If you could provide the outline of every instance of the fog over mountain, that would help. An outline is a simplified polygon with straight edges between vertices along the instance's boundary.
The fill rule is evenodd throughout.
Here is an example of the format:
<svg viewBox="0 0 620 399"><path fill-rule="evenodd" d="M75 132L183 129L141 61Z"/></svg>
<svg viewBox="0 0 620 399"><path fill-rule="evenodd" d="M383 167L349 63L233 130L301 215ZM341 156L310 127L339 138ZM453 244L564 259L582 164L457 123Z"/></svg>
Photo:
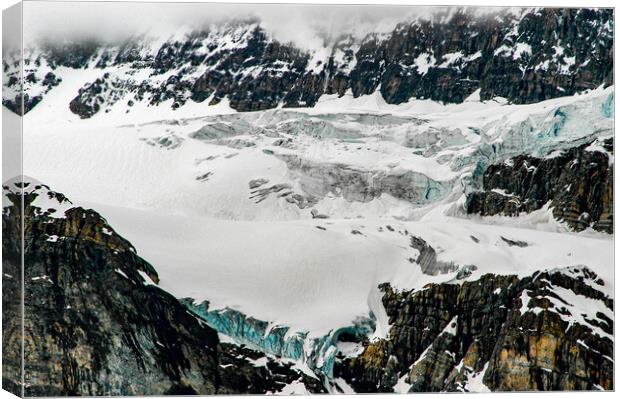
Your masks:
<svg viewBox="0 0 620 399"><path fill-rule="evenodd" d="M239 20L258 20L263 28L276 39L282 42L294 42L297 46L314 47L325 37L333 37L343 34L352 34L358 37L374 32L387 32L393 29L397 23L418 17L427 17L441 8L434 7L380 6L338 6L280 4L180 3L125 3L69 2L65 3L25 2L24 34L26 42L63 39L76 40L87 38L121 39L131 35L149 32L159 35L172 35L180 29L199 29L209 25Z"/></svg>

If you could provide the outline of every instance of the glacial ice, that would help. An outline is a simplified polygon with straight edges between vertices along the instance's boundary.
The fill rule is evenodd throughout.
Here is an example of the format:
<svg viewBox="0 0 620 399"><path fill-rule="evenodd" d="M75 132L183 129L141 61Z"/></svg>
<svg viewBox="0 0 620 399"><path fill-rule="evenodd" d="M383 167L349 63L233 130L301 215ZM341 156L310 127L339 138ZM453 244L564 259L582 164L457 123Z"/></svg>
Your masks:
<svg viewBox="0 0 620 399"><path fill-rule="evenodd" d="M363 170L342 164L310 161L303 157L298 155L282 154L278 155L286 164L290 174L294 180L298 181L303 191L315 197L322 198L331 193L342 196L349 201L369 202L385 193L389 194L396 198L405 200L415 205L428 204L443 198L451 191L453 182L436 181L421 173L413 171L395 172L388 172L373 170Z"/></svg>
<svg viewBox="0 0 620 399"><path fill-rule="evenodd" d="M614 92L610 92L603 104L602 105L602 115L607 118L613 118L614 114Z"/></svg>
<svg viewBox="0 0 620 399"><path fill-rule="evenodd" d="M46 101L67 102L80 85L67 79L24 118L24 170L69 196L84 201L103 214L161 274L160 286L177 296L218 301L216 310L192 306L192 310L221 334L265 352L303 362L320 375L332 376L334 360L344 341L387 332L389 325L377 315L350 324L351 314L361 315L359 298L366 298L376 284L392 279L393 286L407 289L456 275L427 276L407 260L410 248L398 231L408 229L435 246L441 261L478 266L471 278L487 273L522 273L529 269L583 262L602 271L613 270L609 240L562 234L519 228L502 219L494 227L480 220L455 218L448 212L464 198L463 191L475 189L486 166L525 152L540 156L613 133L613 87L529 105L514 105L496 101L443 105L418 99L395 107L369 98L327 97L314 108L231 114L224 101L215 108L190 104L173 112L162 104L162 121L136 125L138 110L134 108L125 126L117 126L125 117L114 110L83 122L70 114L46 115ZM259 179L268 180L270 185L284 184L296 193L319 197L316 209L330 219L311 219L311 208L303 209L274 194L257 204L248 183ZM509 247L500 236L534 242L526 248ZM304 332L299 320L325 328L318 334ZM183 145L161 148L147 143L168 144L174 136ZM378 230L388 224L398 227L392 236ZM278 275L287 284L279 286L265 275ZM346 213L344 204L355 204L355 213ZM256 300L261 293L272 291L272 298ZM313 284L321 289L319 297L312 291ZM327 309L335 301L340 301L336 310ZM207 181L194 180L211 172ZM235 298L236 303L224 303L225 298ZM547 218L532 224L550 224ZM350 235L352 228L365 235Z"/></svg>
<svg viewBox="0 0 620 399"><path fill-rule="evenodd" d="M471 147L455 157L450 163L452 170L464 170L471 166L471 183L476 186L487 165L500 162L520 154L530 154L534 156L544 156L554 151L564 149L585 143L593 138L613 134L613 91L607 95L595 97L588 101L582 101L554 107L546 113L535 115L530 115L523 120L516 123L503 125L495 123L482 127L481 132L485 140L472 150Z"/></svg>
<svg viewBox="0 0 620 399"><path fill-rule="evenodd" d="M220 333L230 338L235 342L263 352L272 355L302 362L318 375L324 376L331 381L333 376L333 369L336 355L341 351L338 345L344 335L346 342L357 341L375 332L374 316L364 319L357 319L352 325L339 328L322 337L309 337L307 332L292 332L289 327L276 325L247 316L240 312L229 308L210 311L207 301L197 305L192 299L185 299L185 304L211 327ZM347 355L352 353L343 353Z"/></svg>

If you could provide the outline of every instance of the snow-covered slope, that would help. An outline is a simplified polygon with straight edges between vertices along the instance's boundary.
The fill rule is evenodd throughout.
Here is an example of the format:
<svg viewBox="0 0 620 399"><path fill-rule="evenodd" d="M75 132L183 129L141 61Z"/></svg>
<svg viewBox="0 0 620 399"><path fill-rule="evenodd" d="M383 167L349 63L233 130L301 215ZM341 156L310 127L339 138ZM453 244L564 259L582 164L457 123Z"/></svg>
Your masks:
<svg viewBox="0 0 620 399"><path fill-rule="evenodd" d="M607 293L613 296L613 240L603 237L593 237L473 223L463 220L408 222L371 219L355 220L338 219L273 222L233 222L201 217L173 216L92 204L126 237L138 248L143 256L157 266L161 281L160 286L179 297L191 297L199 302L206 300L211 301L211 309L229 307L259 319L290 327L295 331L309 331L313 337L325 335L331 330L350 325L358 318L369 317L375 287L387 281L399 289L419 289L431 282L455 281L456 275L468 265L478 266L469 278L475 280L486 273L528 275L536 271L568 266L587 265L605 280ZM453 272L434 276L425 275L411 259L418 257L418 251L410 246L411 236L420 237L439 250L438 261L453 262L460 267ZM501 238L528 243L526 247L512 246Z"/></svg>
<svg viewBox="0 0 620 399"><path fill-rule="evenodd" d="M512 105L494 101L447 105L415 100L400 106L386 105L375 95L352 100L326 98L314 108L243 113L232 113L221 105L206 108L206 116L165 119L166 107L154 109L155 121L139 123L132 114L112 113L83 120L38 106L24 119L24 161L26 172L54 185L73 198L124 207L154 209L167 213L206 216L237 220L287 220L311 217L311 209L332 217L378 216L417 219L440 201L453 201L479 183L480 169L520 154L542 156L594 138L611 136L613 121L613 88L595 90L586 94L550 100L534 105Z"/></svg>
<svg viewBox="0 0 620 399"><path fill-rule="evenodd" d="M458 271L433 277L424 275L414 261L417 251L409 245L412 235L422 238L438 251L438 260L477 267L470 279L489 272L524 275L540 269L586 264L612 285L612 240L603 234L588 231L576 235L544 209L518 218L466 216L463 206L465 194L476 187L475 170L482 158L478 154L490 145L499 148L486 163L502 162L522 152L541 156L592 138L610 136L613 121L606 105L613 96L613 87L530 105L508 105L499 100L445 106L428 101L414 101L398 106L386 104L377 96L323 100L315 108L239 113L224 112L218 115L134 123L134 117L116 113L71 122L38 106L25 117L24 170L71 197L87 203L107 217L161 273L161 286L177 296L212 301L212 307L231 307L254 317L320 335L369 314L368 297L379 283L389 282L402 289L419 288L430 282L452 281ZM502 238L528 243L525 247L508 245ZM566 116L560 123L555 119L560 109Z"/></svg>
<svg viewBox="0 0 620 399"><path fill-rule="evenodd" d="M462 10L446 14L444 19L419 20L397 27L392 34L332 44L331 52L308 53L273 40L255 23L236 23L202 32L181 32L171 40L142 37L123 46L34 49L31 55L28 110L23 119L23 171L83 206L97 210L159 272L158 286L178 298L219 332L222 340L246 345L269 356L288 358L309 376L319 375L328 391L484 390L501 367L475 341L490 347L522 341L493 329L519 334L533 325L559 326L549 333L567 346L587 341L586 359L591 365L606 359L613 316L613 168L614 86L610 84L605 46L613 29L606 10L572 12L533 9L478 21ZM551 367L536 367L528 389L593 388L594 379L571 381L538 375ZM451 22L467 33L483 32L478 51L463 51L444 37ZM575 29L538 48L534 45L568 22L579 23ZM426 34L430 39L410 52L397 45ZM445 377L428 382L437 365L446 366ZM562 75L548 86L537 85L551 74ZM502 390L507 379L497 378L490 387ZM598 375L595 383L608 388L608 381ZM532 28L548 21L544 33ZM587 304L602 311L588 314ZM483 64L492 69L478 77ZM567 297L564 310L557 297Z"/></svg>

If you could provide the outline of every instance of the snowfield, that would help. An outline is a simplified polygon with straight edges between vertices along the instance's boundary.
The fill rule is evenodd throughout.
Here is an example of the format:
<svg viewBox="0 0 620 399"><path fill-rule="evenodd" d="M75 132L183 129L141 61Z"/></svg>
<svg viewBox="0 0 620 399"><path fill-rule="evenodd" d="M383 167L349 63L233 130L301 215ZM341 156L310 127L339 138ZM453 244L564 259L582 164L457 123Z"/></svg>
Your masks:
<svg viewBox="0 0 620 399"><path fill-rule="evenodd" d="M423 288L428 282L458 282L455 271L430 277L414 262L419 252L410 245L412 235L424 239L437 251L437 261L477 267L467 279L475 279L486 273L528 275L537 270L586 265L604 278L606 292L613 297L613 237L591 231L576 234L552 218L547 208L519 217L473 217L463 214L464 195L475 178L475 167L489 146L501 143L501 149L484 160L498 163L522 152L542 156L590 138L613 136L613 112L607 108L614 95L613 87L529 105L512 105L501 99L481 103L474 95L462 104L445 105L418 99L399 105L387 105L378 93L360 98L324 96L315 108L281 109L239 114L224 102L212 107L191 102L175 111L167 103L154 108L138 103L128 115L119 107L85 120L54 104L68 104L81 82L94 77L58 72L63 80L24 119L24 171L75 202L96 209L160 273L160 287L177 296L210 301L212 309L229 307L262 320L319 336L373 313L380 336L389 328L382 319L377 284L389 282L398 289ZM525 242L526 246L509 245L507 240ZM566 117L557 120L558 110Z"/></svg>
<svg viewBox="0 0 620 399"><path fill-rule="evenodd" d="M587 265L604 279L606 293L613 296L613 241L609 239L474 223L464 220L432 222L404 222L375 219L351 220L339 219L262 222L230 221L201 217L176 216L96 204L87 204L99 211L117 231L135 245L139 254L152 263L160 275L160 287L179 297L192 297L198 301L209 300L214 308L229 307L260 319L291 327L295 331L309 331L311 336L323 336L333 329L351 324L356 318L368 316L373 288L385 281L400 289L421 288L429 282L455 281L456 272L434 276L425 275L409 258L416 257L417 251L409 246L408 232L424 239L439 252L438 260L478 266L470 278L475 279L486 273L528 275L535 271L575 265ZM509 246L502 238L528 242L528 247Z"/></svg>

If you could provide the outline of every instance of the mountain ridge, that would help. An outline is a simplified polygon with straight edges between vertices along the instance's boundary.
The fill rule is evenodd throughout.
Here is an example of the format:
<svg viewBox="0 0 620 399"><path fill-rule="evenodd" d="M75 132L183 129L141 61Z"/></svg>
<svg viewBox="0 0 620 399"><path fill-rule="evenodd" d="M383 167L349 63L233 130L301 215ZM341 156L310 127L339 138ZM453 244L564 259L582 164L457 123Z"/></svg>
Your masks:
<svg viewBox="0 0 620 399"><path fill-rule="evenodd" d="M277 41L255 20L237 21L175 35L167 40L148 41L146 36L131 39L117 45L105 45L91 41L55 44L43 43L25 53L24 109L26 113L62 81L62 73L57 73L57 67L101 69L101 74L93 80L86 81L67 107L82 118L89 118L121 101L127 113L137 101L155 105L172 99L171 108L178 108L190 101L214 105L226 98L236 111L252 111L283 107L312 107L322 95L336 94L340 97L348 92L357 97L378 91L388 104L400 104L413 98L458 104L478 90L481 101L501 96L516 104L531 103L613 84L613 11L609 9L522 9L522 13L506 12L477 13L469 9L458 9L446 12L445 16L400 23L389 33L370 33L360 40L344 33L323 49L312 51ZM14 96L19 85L15 60L5 59L5 83L15 91L3 95L3 104L16 112L19 101Z"/></svg>

